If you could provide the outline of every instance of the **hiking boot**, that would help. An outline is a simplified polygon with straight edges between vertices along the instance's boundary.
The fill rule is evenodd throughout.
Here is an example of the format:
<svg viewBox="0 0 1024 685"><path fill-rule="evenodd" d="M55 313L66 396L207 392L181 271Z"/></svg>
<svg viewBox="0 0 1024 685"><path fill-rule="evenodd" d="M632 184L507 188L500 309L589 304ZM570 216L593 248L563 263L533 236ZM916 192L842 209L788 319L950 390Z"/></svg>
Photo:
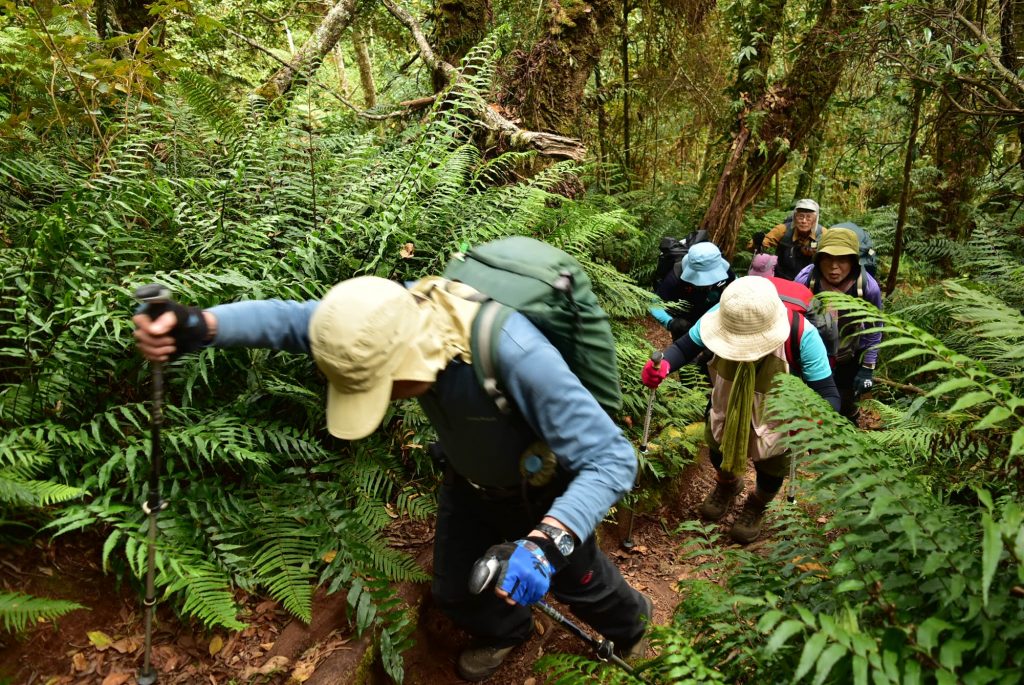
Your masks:
<svg viewBox="0 0 1024 685"><path fill-rule="evenodd" d="M649 627L653 621L653 613L654 609L652 599L646 595L641 594L643 605L640 616L640 620L645 624L644 631L639 640L628 648L624 648L620 649L616 647L615 652L622 659L629 660L643 658L646 654L648 645Z"/></svg>
<svg viewBox="0 0 1024 685"><path fill-rule="evenodd" d="M748 496L729 533L734 541L744 545L755 541L760 535L766 507L776 493L766 493L757 489Z"/></svg>
<svg viewBox="0 0 1024 685"><path fill-rule="evenodd" d="M719 521L729 509L735 499L744 490L744 481L740 478L729 478L718 472L717 482L715 487L698 507L698 511L702 518L708 521Z"/></svg>
<svg viewBox="0 0 1024 685"><path fill-rule="evenodd" d="M457 672L465 681L476 682L484 680L495 673L515 646L506 647L473 647L465 649L460 653L457 663Z"/></svg>

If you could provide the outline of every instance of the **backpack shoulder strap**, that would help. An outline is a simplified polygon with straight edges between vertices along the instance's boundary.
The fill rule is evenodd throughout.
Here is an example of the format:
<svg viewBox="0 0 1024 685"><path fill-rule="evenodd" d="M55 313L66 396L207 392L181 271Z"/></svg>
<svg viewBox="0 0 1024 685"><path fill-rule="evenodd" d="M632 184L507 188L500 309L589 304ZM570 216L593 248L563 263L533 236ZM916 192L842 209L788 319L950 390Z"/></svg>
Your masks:
<svg viewBox="0 0 1024 685"><path fill-rule="evenodd" d="M502 413L508 413L512 407L500 388L498 382L498 369L497 354L499 335L508 317L515 310L492 299L488 299L481 306L472 324L470 343L474 372L481 385Z"/></svg>
<svg viewBox="0 0 1024 685"><path fill-rule="evenodd" d="M801 342L804 329L805 318L797 312L789 310L790 324L790 334L785 343L785 354L790 367L790 372L794 375L802 377L801 347Z"/></svg>

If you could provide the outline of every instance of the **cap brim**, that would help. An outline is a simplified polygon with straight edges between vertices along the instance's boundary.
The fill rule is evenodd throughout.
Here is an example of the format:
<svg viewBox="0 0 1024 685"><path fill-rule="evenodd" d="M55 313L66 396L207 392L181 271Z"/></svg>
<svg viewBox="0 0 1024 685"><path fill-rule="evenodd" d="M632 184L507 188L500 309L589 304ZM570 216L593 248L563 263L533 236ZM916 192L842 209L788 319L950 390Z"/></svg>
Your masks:
<svg viewBox="0 0 1024 685"><path fill-rule="evenodd" d="M712 285L728 278L728 271L730 267L730 263L723 258L719 258L719 264L710 270L700 271L694 270L688 267L683 269L682 276L682 280L700 287Z"/></svg>
<svg viewBox="0 0 1024 685"><path fill-rule="evenodd" d="M777 319L769 330L750 335L726 335L722 325L720 309L716 309L704 315L701 320L700 333L703 344L716 355L725 359L738 362L755 361L771 353L786 341L790 334L790 325L788 314Z"/></svg>
<svg viewBox="0 0 1024 685"><path fill-rule="evenodd" d="M378 428L386 413L391 398L392 380L387 376L378 384L366 391L358 393L343 393L329 383L327 392L326 415L328 431L336 437L347 440L356 440L368 436Z"/></svg>

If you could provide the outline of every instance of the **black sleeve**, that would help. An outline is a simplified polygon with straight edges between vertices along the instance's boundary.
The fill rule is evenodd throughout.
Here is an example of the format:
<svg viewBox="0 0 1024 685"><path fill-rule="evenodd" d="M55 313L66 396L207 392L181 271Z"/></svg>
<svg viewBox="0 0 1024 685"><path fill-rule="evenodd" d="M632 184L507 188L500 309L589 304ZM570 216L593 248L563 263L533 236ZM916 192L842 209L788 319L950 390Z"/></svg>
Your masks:
<svg viewBox="0 0 1024 685"><path fill-rule="evenodd" d="M693 341L688 333L679 338L670 346L664 350L665 359L670 363L671 371L675 371L694 360L704 349Z"/></svg>
<svg viewBox="0 0 1024 685"><path fill-rule="evenodd" d="M841 402L839 394L832 375L830 375L826 378L814 381L805 381L807 385L825 399L832 406L835 411L839 412Z"/></svg>

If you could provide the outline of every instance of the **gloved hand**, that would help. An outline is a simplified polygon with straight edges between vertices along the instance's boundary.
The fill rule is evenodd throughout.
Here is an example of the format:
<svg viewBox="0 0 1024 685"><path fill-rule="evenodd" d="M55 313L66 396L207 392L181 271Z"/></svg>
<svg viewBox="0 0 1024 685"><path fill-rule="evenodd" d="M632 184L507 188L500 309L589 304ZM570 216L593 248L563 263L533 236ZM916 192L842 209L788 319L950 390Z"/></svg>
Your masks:
<svg viewBox="0 0 1024 685"><path fill-rule="evenodd" d="M538 545L531 540L521 539L514 542L509 542L491 546L480 561L496 560L499 568L495 586L508 593L511 599L521 605L529 605L543 598L550 586L550 580L554 572L554 568Z"/></svg>
<svg viewBox="0 0 1024 685"><path fill-rule="evenodd" d="M686 319L681 317L675 317L670 320L666 326L672 337L673 341L676 340L686 334L692 326L692 323Z"/></svg>
<svg viewBox="0 0 1024 685"><path fill-rule="evenodd" d="M670 363L666 360L662 359L656 369L653 360L647 361L642 371L641 380L644 385L652 389L656 389L667 376L670 372Z"/></svg>
<svg viewBox="0 0 1024 685"><path fill-rule="evenodd" d="M154 321L168 311L173 312L176 318L175 326L165 333L157 334L147 331L151 335L165 335L173 338L175 349L171 355L172 359L184 354L201 349L205 344L209 333L209 329L201 308L193 306L187 307L175 302L143 305L136 313L150 317ZM140 329L147 325L144 320L137 317L136 321ZM138 331L135 337L142 342Z"/></svg>
<svg viewBox="0 0 1024 685"><path fill-rule="evenodd" d="M853 385L854 395L858 397L867 392L873 387L873 369L862 366L855 375Z"/></svg>
<svg viewBox="0 0 1024 685"><path fill-rule="evenodd" d="M763 243L765 236L765 232L755 232L752 237L753 250L755 254L763 252Z"/></svg>

